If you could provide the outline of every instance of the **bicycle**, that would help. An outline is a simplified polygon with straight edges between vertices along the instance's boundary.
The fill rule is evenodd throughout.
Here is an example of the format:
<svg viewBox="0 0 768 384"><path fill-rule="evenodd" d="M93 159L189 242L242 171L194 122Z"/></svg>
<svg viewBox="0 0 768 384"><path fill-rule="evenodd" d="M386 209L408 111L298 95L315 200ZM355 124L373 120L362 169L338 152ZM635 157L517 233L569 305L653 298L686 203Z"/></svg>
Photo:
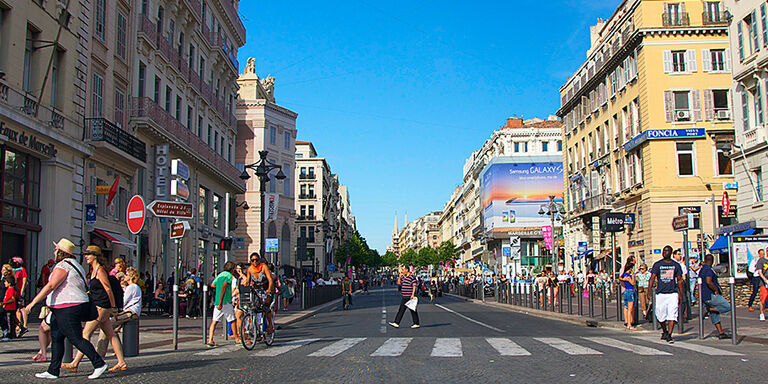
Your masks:
<svg viewBox="0 0 768 384"><path fill-rule="evenodd" d="M247 302L241 299L241 308L244 312L240 330L242 346L249 351L254 349L257 342L264 341L266 346L271 346L274 341L275 332L267 333L267 325L266 314L271 312L271 305L264 303L267 294L265 290L261 289L254 290L240 295L248 298Z"/></svg>

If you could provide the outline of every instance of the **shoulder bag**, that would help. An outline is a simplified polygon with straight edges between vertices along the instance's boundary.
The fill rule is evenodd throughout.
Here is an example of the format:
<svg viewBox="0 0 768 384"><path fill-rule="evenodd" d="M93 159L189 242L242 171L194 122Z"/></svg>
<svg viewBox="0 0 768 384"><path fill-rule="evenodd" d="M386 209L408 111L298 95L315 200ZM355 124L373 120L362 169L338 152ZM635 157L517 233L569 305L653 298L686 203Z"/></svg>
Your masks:
<svg viewBox="0 0 768 384"><path fill-rule="evenodd" d="M81 314L81 321L86 322L96 320L98 317L98 310L95 304L88 294L88 301L86 304L85 308ZM88 283L84 276L72 263L67 260L65 260L78 274L83 279L86 289L88 289Z"/></svg>

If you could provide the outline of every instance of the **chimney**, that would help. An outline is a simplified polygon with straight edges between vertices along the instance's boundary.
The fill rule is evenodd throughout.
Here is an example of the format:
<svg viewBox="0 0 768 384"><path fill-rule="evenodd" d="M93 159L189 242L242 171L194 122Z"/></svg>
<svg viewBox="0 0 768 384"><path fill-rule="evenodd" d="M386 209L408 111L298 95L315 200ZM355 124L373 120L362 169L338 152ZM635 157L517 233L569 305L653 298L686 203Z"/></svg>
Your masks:
<svg viewBox="0 0 768 384"><path fill-rule="evenodd" d="M506 125L502 127L503 129L510 128L521 128L524 126L522 117L520 118L519 118L515 115L511 116L513 117L507 118Z"/></svg>

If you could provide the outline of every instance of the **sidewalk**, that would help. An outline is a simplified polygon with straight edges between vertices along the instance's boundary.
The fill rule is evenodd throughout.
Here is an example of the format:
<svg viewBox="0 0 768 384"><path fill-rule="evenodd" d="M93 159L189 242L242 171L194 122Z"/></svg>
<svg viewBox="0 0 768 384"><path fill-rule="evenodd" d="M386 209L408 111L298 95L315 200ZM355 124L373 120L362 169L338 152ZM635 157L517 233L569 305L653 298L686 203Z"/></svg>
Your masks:
<svg viewBox="0 0 768 384"><path fill-rule="evenodd" d="M579 316L579 304L577 295L570 297L572 314L569 315L568 298L563 296L561 312L558 302L555 302L555 312L550 311L550 304L544 309L537 309L534 302L534 307L501 303L494 297L487 297L483 300L474 299L450 293L448 295L460 299L494 306L539 317L555 319L592 327L607 327L619 329L626 329L622 321L618 321L616 301L608 299L606 305L605 318L602 311L602 300L597 297L594 301L594 317L588 317L589 300L582 297L583 315ZM738 341L746 341L768 345L768 322L759 322L759 311L750 312L747 308L739 307L736 310L737 333ZM697 336L699 331L697 303L693 303L691 320L684 323L684 330L683 334ZM639 311L637 326L641 331L652 332L661 332L654 330L652 321L648 323ZM704 338L718 336L709 318L703 319ZM731 319L730 314L722 316L721 323L725 332L731 335ZM676 325L674 333L679 334L679 325Z"/></svg>
<svg viewBox="0 0 768 384"><path fill-rule="evenodd" d="M202 318L195 319L179 318L178 332L178 350L173 350L173 319L166 315L160 316L153 316L144 315L140 318L139 349L139 356L126 358L130 367L132 359L152 357L160 354L192 352L209 349L204 345L203 334L203 323ZM9 342L0 343L0 368L31 364L38 364L31 360L39 348L38 336L39 320L30 317L29 331L22 339L15 339ZM277 340L281 328L302 320L333 305L338 305L342 299L338 299L303 311L296 303L289 305L289 311L279 311L276 316ZM224 325L217 327L215 338L219 345L224 345ZM108 356L108 360L115 360L110 347ZM97 331L91 339L94 344L98 336ZM210 315L207 320L209 326L211 319ZM234 339L230 338L228 342L234 343ZM50 359L50 346L47 354ZM47 366L47 363L37 365Z"/></svg>

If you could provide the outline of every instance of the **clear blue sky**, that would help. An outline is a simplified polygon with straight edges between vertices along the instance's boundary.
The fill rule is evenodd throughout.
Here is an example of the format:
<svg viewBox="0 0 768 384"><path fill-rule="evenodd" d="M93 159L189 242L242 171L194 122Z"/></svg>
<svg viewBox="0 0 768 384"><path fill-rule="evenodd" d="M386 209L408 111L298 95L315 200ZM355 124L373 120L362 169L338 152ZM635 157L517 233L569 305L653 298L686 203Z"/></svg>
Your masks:
<svg viewBox="0 0 768 384"><path fill-rule="evenodd" d="M395 212L402 227L405 212L411 220L431 211L441 210L456 185L461 182L463 161L514 113L526 118L550 116L559 108L559 88L584 60L589 43L589 28L598 17L609 18L620 1L593 0L509 1L482 2L344 1L321 2L295 1L241 1L241 12L247 32L247 44L239 51L240 69L249 56L256 58L257 74L276 76L276 102L298 113L298 139L312 141L319 154L327 159L342 183L349 186L351 205L360 233L382 254L390 242Z"/></svg>

